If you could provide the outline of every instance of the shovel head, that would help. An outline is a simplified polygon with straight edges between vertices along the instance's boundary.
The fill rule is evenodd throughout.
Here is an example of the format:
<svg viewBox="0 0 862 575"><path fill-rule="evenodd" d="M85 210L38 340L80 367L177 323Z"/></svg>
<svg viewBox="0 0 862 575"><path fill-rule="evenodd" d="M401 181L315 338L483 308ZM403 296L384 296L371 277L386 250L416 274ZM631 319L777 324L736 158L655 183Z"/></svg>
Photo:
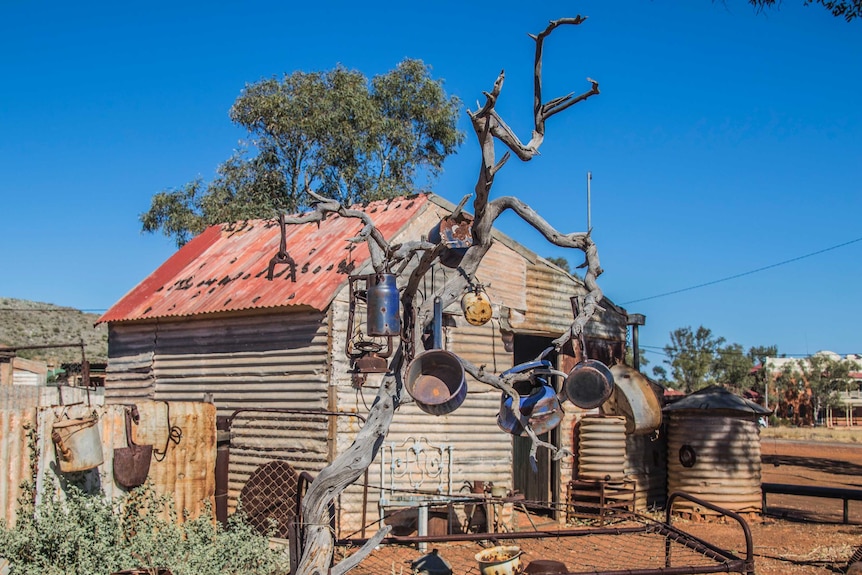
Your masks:
<svg viewBox="0 0 862 575"><path fill-rule="evenodd" d="M134 445L127 447L114 449L113 466L113 471L116 482L123 487L130 489L140 486L145 482L149 471L153 447L152 445Z"/></svg>

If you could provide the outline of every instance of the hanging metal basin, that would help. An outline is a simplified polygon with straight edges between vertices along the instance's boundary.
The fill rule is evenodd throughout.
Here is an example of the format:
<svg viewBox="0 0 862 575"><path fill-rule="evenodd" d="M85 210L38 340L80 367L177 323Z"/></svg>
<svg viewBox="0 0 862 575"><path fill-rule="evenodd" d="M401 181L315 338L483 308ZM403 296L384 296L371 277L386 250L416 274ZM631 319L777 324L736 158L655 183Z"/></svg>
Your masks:
<svg viewBox="0 0 862 575"><path fill-rule="evenodd" d="M504 393L501 399L501 407L497 417L498 426L505 431L513 435L520 436L526 436L525 425L529 424L535 433L539 435L546 433L557 427L561 423L563 414L560 402L553 388L546 385L537 388L531 395L520 398L519 407L521 414L521 420L517 419L512 408L513 398Z"/></svg>
<svg viewBox="0 0 862 575"><path fill-rule="evenodd" d="M467 391L467 385L463 366L456 355L446 350L432 349L419 354L413 360L408 367L405 383L405 388L422 411L434 415L445 415L457 409L464 401Z"/></svg>
<svg viewBox="0 0 862 575"><path fill-rule="evenodd" d="M614 378L608 367L600 361L588 359L577 364L569 373L563 385L563 389L567 399L575 405L583 409L592 409L598 407L610 397L614 387Z"/></svg>

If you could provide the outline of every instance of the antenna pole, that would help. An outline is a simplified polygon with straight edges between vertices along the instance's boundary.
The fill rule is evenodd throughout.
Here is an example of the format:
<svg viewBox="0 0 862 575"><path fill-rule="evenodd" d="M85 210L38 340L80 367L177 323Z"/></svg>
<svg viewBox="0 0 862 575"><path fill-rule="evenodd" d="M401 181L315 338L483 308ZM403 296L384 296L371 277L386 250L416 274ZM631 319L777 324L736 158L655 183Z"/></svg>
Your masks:
<svg viewBox="0 0 862 575"><path fill-rule="evenodd" d="M591 230L591 184L592 174L588 170L587 177L587 231L590 232Z"/></svg>

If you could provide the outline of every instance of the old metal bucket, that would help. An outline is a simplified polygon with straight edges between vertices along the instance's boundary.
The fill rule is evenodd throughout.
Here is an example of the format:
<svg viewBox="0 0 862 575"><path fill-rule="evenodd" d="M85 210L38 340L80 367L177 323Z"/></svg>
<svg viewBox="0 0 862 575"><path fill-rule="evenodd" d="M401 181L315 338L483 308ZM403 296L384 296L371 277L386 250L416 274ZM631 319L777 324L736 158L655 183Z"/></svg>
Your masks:
<svg viewBox="0 0 862 575"><path fill-rule="evenodd" d="M462 404L466 396L467 386L463 365L456 355L446 350L432 349L421 353L415 357L408 367L405 383L405 388L422 411L435 415L443 415L452 412Z"/></svg>
<svg viewBox="0 0 862 575"><path fill-rule="evenodd" d="M646 377L633 368L622 364L612 366L611 371L614 378L614 391L608 401L602 405L602 411L607 414L612 415L624 416L626 420L625 429L627 434L636 435L643 435L651 433L660 427L662 420L662 412L658 397L652 389Z"/></svg>
<svg viewBox="0 0 862 575"><path fill-rule="evenodd" d="M367 304L367 331L370 336L395 336L400 335L401 329L399 310L400 299L395 274L387 273L377 273L366 276Z"/></svg>
<svg viewBox="0 0 862 575"><path fill-rule="evenodd" d="M61 473L83 471L97 467L104 461L97 417L92 417L63 420L54 423L51 436L56 448L56 452Z"/></svg>
<svg viewBox="0 0 862 575"><path fill-rule="evenodd" d="M520 558L522 554L520 547L512 545L513 546L497 546L486 549L476 554L475 557L479 565L479 571L481 575L514 575L520 572Z"/></svg>
<svg viewBox="0 0 862 575"><path fill-rule="evenodd" d="M563 385L563 389L567 399L575 405L583 409L589 409L596 408L607 400L613 391L614 385L613 375L606 365L597 360L588 359L577 364L569 373Z"/></svg>
<svg viewBox="0 0 862 575"><path fill-rule="evenodd" d="M131 489L142 485L146 480L149 471L153 449L153 445L137 445L132 439L132 424L133 414L126 410L125 415L125 428L127 447L114 449L113 460L113 471L116 482L121 486L127 489Z"/></svg>
<svg viewBox="0 0 862 575"><path fill-rule="evenodd" d="M525 424L529 423L530 426L538 436L556 428L562 422L562 411L559 399L551 386L546 385L538 387L528 396L520 398L519 407L521 414L521 420L517 419L512 409L513 398L504 393L501 400L501 407L497 417L498 426L503 430L513 435L526 436Z"/></svg>

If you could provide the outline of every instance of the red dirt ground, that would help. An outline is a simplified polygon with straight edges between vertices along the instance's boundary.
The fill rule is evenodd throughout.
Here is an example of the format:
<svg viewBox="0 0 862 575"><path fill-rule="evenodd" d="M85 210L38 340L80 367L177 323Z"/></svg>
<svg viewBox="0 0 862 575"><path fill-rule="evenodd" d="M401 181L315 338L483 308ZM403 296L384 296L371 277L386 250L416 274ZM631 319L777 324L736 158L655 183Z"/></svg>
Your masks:
<svg viewBox="0 0 862 575"><path fill-rule="evenodd" d="M798 574L820 574L842 572L855 548L862 545L862 502L851 501L849 507L849 525L843 525L843 504L841 500L770 494L767 499L769 515L750 522L755 550L755 565L757 575ZM761 445L763 482L862 489L862 447L854 444L812 443L769 439L764 438ZM744 552L744 540L739 533L738 525L679 521L679 527L692 534L726 549Z"/></svg>
<svg viewBox="0 0 862 575"><path fill-rule="evenodd" d="M862 501L849 503L849 524L843 524L843 502L839 500L770 494L768 498L768 515L747 517L752 533L755 557L755 571L757 575L799 574L824 575L843 572L856 547L862 546ZM862 445L829 443L810 443L782 440L762 439L762 482L862 489ZM674 526L720 548L732 551L740 557L745 557L745 541L740 526L734 521L723 523L675 518ZM562 542L568 547L541 551L538 556L565 560L571 566L578 562L579 571L588 566L590 556L642 555L643 559L626 567L627 569L656 568L647 564L646 551L631 548L632 540L616 536L591 550L581 551L571 564L563 555L570 550L571 541ZM353 572L372 575L400 575L410 570L410 561L404 561L405 557L418 558L416 549L384 549L368 558ZM459 549L456 544L440 550L452 563L455 574L478 574L472 555L477 549ZM395 553L392 557L386 556L387 551Z"/></svg>

